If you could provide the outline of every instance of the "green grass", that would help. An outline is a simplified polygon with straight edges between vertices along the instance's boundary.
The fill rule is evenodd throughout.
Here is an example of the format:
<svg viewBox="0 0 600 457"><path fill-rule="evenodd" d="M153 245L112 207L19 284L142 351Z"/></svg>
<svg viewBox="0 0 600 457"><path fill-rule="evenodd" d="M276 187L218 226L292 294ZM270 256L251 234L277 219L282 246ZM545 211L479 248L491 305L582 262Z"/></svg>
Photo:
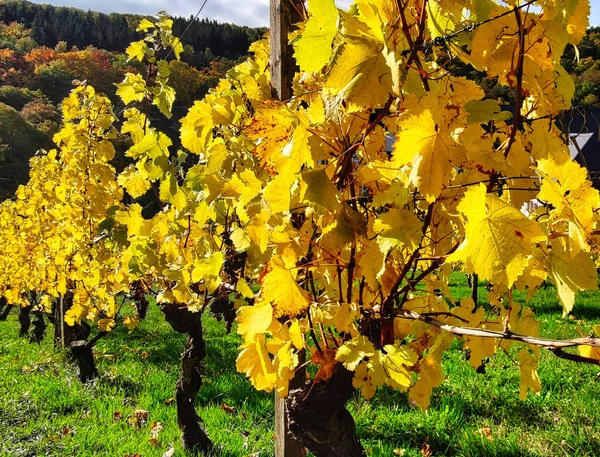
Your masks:
<svg viewBox="0 0 600 457"><path fill-rule="evenodd" d="M177 456L183 456L172 398L179 373L178 358L184 343L184 337L171 331L158 310L152 307L148 319L132 332L120 328L97 344L97 359L101 377L85 386L78 381L75 367L66 361L66 354L54 350L50 336L39 346L19 338L16 316L11 315L8 322L0 322L0 456L126 456L138 454L143 457L160 456L173 445ZM359 435L370 456L421 456L421 449L426 443L435 456L600 456L600 367L573 363L542 352L540 375L543 387L540 395L530 394L525 402L519 400L519 369L511 354L500 353L487 364L485 374L478 374L469 365L457 339L444 359L445 378L440 388L434 390L431 408L425 412L409 407L406 393L381 390L370 403L357 396L348 405L357 423ZM208 353L203 386L198 396L197 406L206 430L217 447L217 456L273 456L273 400L271 394L257 393L234 368L239 338L234 334L226 335L221 324L207 316L204 321ZM579 336L579 328L588 333L592 323L600 324L600 293L580 293L571 318L564 318L553 287L539 291L530 302L541 322L541 335L565 338ZM463 275L453 275L450 288L457 298L470 294ZM148 411L148 420L138 428L128 423L127 418L137 410ZM156 444L149 441L152 425L155 421L163 424ZM486 292L482 286L479 292L480 302L484 304Z"/></svg>

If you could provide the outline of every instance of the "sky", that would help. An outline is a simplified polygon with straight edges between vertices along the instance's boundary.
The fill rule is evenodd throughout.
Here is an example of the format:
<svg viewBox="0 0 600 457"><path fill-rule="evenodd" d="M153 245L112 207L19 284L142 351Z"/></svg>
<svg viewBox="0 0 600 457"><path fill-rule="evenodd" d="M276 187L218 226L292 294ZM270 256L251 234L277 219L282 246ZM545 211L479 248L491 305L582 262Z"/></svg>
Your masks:
<svg viewBox="0 0 600 457"><path fill-rule="evenodd" d="M166 2L162 0L105 0L101 2L94 0L34 0L35 3L50 3L56 6L71 6L86 10L90 9L107 13L112 12L145 14L152 15L161 10L166 10L170 15L187 17L196 14L204 0L170 0ZM268 25L269 17L269 0L208 0L199 18L207 18L221 22L228 22L255 27ZM590 0L591 6L591 14L590 21L591 25L600 26L600 0ZM339 6L345 7L350 4L352 0L336 0Z"/></svg>

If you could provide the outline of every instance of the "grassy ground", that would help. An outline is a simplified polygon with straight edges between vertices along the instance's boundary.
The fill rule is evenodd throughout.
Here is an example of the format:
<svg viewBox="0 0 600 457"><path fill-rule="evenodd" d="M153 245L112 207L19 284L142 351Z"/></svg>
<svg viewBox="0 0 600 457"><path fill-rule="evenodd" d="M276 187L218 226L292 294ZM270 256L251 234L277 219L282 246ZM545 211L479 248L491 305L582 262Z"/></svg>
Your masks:
<svg viewBox="0 0 600 457"><path fill-rule="evenodd" d="M157 309L151 309L148 319L132 332L120 329L99 342L97 357L101 377L89 385L80 385L74 367L65 361L65 355L54 350L49 336L39 347L19 338L15 315L0 324L0 456L94 456L139 457L160 456L172 446L175 456L183 456L172 398L179 370L178 355L182 349L185 338L169 330ZM405 394L382 389L370 403L357 397L350 404L362 442L371 456L420 455L474 456L600 456L600 368L558 359L549 353L543 353L540 375L544 389L539 396L530 394L525 403L518 399L519 369L508 354L500 354L487 365L485 374L479 374L470 368L457 340L444 362L446 377L441 387L434 392L430 410L422 412L408 406ZM255 392L246 380L233 370L238 339L235 335L226 335L218 322L206 317L207 350L206 375L197 404L207 432L218 447L218 455L226 457L273 455L273 395ZM538 291L531 303L542 323L542 335L572 338L579 335L578 328L589 331L592 323L600 323L600 293L583 293L578 297L573 318L563 319L553 288ZM462 275L455 275L451 287L456 297L470 294ZM479 295L485 298L485 289L481 288Z"/></svg>

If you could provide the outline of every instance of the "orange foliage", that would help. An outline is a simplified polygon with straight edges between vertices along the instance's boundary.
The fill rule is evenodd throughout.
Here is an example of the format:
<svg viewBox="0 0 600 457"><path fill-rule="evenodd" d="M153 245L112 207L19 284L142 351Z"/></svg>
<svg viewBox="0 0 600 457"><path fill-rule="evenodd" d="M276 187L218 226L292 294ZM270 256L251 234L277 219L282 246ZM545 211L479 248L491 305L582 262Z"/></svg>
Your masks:
<svg viewBox="0 0 600 457"><path fill-rule="evenodd" d="M56 59L58 54L55 50L47 47L40 47L32 50L24 56L25 61L35 66L36 67L40 65L48 63Z"/></svg>
<svg viewBox="0 0 600 457"><path fill-rule="evenodd" d="M0 83L4 84L17 86L22 85L24 78L24 71L28 66L22 55L11 49L0 49Z"/></svg>

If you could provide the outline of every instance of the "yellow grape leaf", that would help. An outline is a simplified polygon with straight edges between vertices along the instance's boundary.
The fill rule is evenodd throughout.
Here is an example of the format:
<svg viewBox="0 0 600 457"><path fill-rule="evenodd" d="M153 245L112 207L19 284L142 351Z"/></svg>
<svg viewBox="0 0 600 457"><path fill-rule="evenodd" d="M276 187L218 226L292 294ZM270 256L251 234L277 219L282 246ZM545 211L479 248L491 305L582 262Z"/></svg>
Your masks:
<svg viewBox="0 0 600 457"><path fill-rule="evenodd" d="M364 276L366 281L372 288L377 289L379 286L379 281L385 270L385 261L387 253L382 251L376 241L363 241L362 249L359 251L361 255L357 259L357 266L359 267L360 273Z"/></svg>
<svg viewBox="0 0 600 457"><path fill-rule="evenodd" d="M175 90L171 87L163 85L159 90L155 91L153 101L152 99L152 104L158 107L159 111L166 117L169 119L173 116L171 112L173 104L175 100ZM168 68L166 65L163 67Z"/></svg>
<svg viewBox="0 0 600 457"><path fill-rule="evenodd" d="M293 43L296 61L301 70L311 73L319 71L330 61L333 41L338 31L338 21L339 15L334 0L313 0L308 5L309 18L306 22L300 37L296 39Z"/></svg>
<svg viewBox="0 0 600 457"><path fill-rule="evenodd" d="M293 350L292 341L287 341L277 352L274 360L275 370L277 374L276 389L280 398L287 396L289 387L289 382L294 376L294 370L299 361L297 353Z"/></svg>
<svg viewBox="0 0 600 457"><path fill-rule="evenodd" d="M456 28L455 19L442 5L446 6L449 2L445 2L441 3L436 1L426 3L427 7L427 24L432 38L435 38L447 35Z"/></svg>
<svg viewBox="0 0 600 457"><path fill-rule="evenodd" d="M527 393L529 389L538 395L541 390L541 384L537 369L538 363L538 359L531 354L529 350L525 349L521 349L518 354L521 372L520 389L520 399L523 401L527 399Z"/></svg>
<svg viewBox="0 0 600 457"><path fill-rule="evenodd" d="M139 324L139 320L137 316L128 316L123 319L123 323L128 330L133 330Z"/></svg>
<svg viewBox="0 0 600 457"><path fill-rule="evenodd" d="M414 186L418 187L429 203L433 202L440 194L444 186L448 184L454 173L454 169L452 165L454 145L454 141L448 132L437 123L431 110L427 109L421 113L400 121L399 125L402 129L394 146L393 163L398 166L411 164L412 170L409 179Z"/></svg>
<svg viewBox="0 0 600 457"><path fill-rule="evenodd" d="M261 254L266 251L269 238L269 230L267 223L270 217L270 213L267 209L263 209L260 213L254 216L246 227L246 232L254 244L259 247Z"/></svg>
<svg viewBox="0 0 600 457"><path fill-rule="evenodd" d="M412 211L394 208L387 212L380 215L375 221L373 225L373 229L378 235L377 241L383 253L387 253L391 248L405 246L411 250L415 249L423 235L421 222Z"/></svg>
<svg viewBox="0 0 600 457"><path fill-rule="evenodd" d="M516 52L515 49L518 45L518 40L517 23L512 15L505 15L497 19L484 24L477 28L475 35L473 39L469 61L477 70L487 70L489 79L495 76L502 75L500 79L503 84L506 81L505 76L511 69L506 63L511 61L511 56ZM503 6L499 6L489 15L495 17L507 12L508 8Z"/></svg>
<svg viewBox="0 0 600 457"><path fill-rule="evenodd" d="M473 100L467 102L464 106L468 113L467 120L469 124L478 123L486 123L492 121L506 121L512 117L512 113L509 111L502 111L497 100L486 99L481 101Z"/></svg>
<svg viewBox="0 0 600 457"><path fill-rule="evenodd" d="M495 353L500 345L500 339L464 336L465 348L470 350L469 362L474 369L479 368L484 360ZM452 313L462 319L462 321L457 321L458 325L466 325L473 328L484 328L494 330L502 330L502 327L496 328L485 324L485 312L484 308L480 307L474 313L475 305L471 297L460 301L460 307L456 307L452 309Z"/></svg>
<svg viewBox="0 0 600 457"><path fill-rule="evenodd" d="M551 204L555 208L550 212L552 220L562 219L575 222L576 226L585 234L589 234L594 226L594 209L599 206L599 192L591 186L591 182L587 180L587 170L572 160L568 154L563 154L550 154L547 160L538 160L538 171L544 176L538 198ZM574 234L569 235L574 239Z"/></svg>
<svg viewBox="0 0 600 457"><path fill-rule="evenodd" d="M479 274L480 278L488 280L495 284L503 284L510 288L528 265L535 244L547 239L536 222L528 219L517 209L507 204L497 197L486 193L486 185L480 184L467 190L457 209L468 220L466 224L466 238L456 252L449 257L447 261L464 261L468 272Z"/></svg>
<svg viewBox="0 0 600 457"><path fill-rule="evenodd" d="M430 404L430 398L434 387L438 387L443 382L443 372L441 362L442 354L450 345L452 338L448 335L442 334L437 337L436 342L425 358L419 362L419 377L414 387L409 390L409 401L416 403L424 410L428 408Z"/></svg>
<svg viewBox="0 0 600 457"><path fill-rule="evenodd" d="M191 275L192 282L198 282L204 279L211 278L218 278L224 261L224 253L220 251L216 251L202 259L198 259L194 264L194 268Z"/></svg>
<svg viewBox="0 0 600 457"><path fill-rule="evenodd" d="M567 43L577 45L584 37L589 26L590 6L589 0L571 0L567 1L555 0L543 0L539 3L543 4L544 12L543 18L548 20L541 21L542 26L548 39L552 45L552 51L555 56L561 56Z"/></svg>
<svg viewBox="0 0 600 457"><path fill-rule="evenodd" d="M137 198L145 194L150 189L151 185L150 181L132 165L130 165L118 176L117 181L133 198Z"/></svg>
<svg viewBox="0 0 600 457"><path fill-rule="evenodd" d="M372 40L361 38L346 41L338 51L331 65L331 70L325 83L325 89L328 94L335 96L350 103L354 107L350 111L364 108L383 106L392 90L392 83L391 72L382 53L383 47L382 43Z"/></svg>
<svg viewBox="0 0 600 457"><path fill-rule="evenodd" d="M371 399L376 392L378 387L382 385L385 381L385 376L384 371L379 361L379 352L375 352L375 357L368 362L363 360L356 368L352 382L353 387L360 389L363 396L367 400Z"/></svg>
<svg viewBox="0 0 600 457"><path fill-rule="evenodd" d="M200 154L204 153L209 141L214 125L211 113L211 108L209 104L205 102L196 101L185 117L181 121L181 141L183 146L191 152L196 154Z"/></svg>
<svg viewBox="0 0 600 457"><path fill-rule="evenodd" d="M132 43L127 47L125 51L128 56L128 60L135 59L142 62L146 53L149 49L146 43L142 40ZM142 24L140 22L140 27Z"/></svg>
<svg viewBox="0 0 600 457"><path fill-rule="evenodd" d="M161 156L168 156L169 154L168 148L172 145L171 139L166 135L161 132L150 132L143 137L140 141L127 150L126 154L127 156L140 159L143 156L147 156L148 158L155 159Z"/></svg>
<svg viewBox="0 0 600 457"><path fill-rule="evenodd" d="M240 307L237 320L239 324L238 327L238 332L246 341L250 341L254 340L254 335L265 332L270 326L273 321L273 307L267 303L251 306L244 306Z"/></svg>
<svg viewBox="0 0 600 457"><path fill-rule="evenodd" d="M578 351L580 355L586 357L591 358L596 360L600 360L600 348L586 345L578 346ZM600 326L596 325L594 328L594 334L599 336L600 332Z"/></svg>
<svg viewBox="0 0 600 457"><path fill-rule="evenodd" d="M338 348L336 355L336 360L343 363L346 368L353 372L356 368L365 357L372 357L376 351L372 343L364 336L360 335L358 337L346 342Z"/></svg>
<svg viewBox="0 0 600 457"><path fill-rule="evenodd" d="M65 323L70 326L72 326L80 322L86 316L88 311L87 307L84 307L77 303L74 303L65 315Z"/></svg>
<svg viewBox="0 0 600 457"><path fill-rule="evenodd" d="M347 303L341 303L339 307L335 310L334 325L338 332L350 332L353 328L354 321L358 318L359 314L357 308L356 310L356 305Z"/></svg>
<svg viewBox="0 0 600 457"><path fill-rule="evenodd" d="M97 324L100 331L106 332L110 331L116 327L116 323L114 319L112 318L106 318L98 320Z"/></svg>
<svg viewBox="0 0 600 457"><path fill-rule="evenodd" d="M267 351L265 343L265 336L261 334L256 334L252 340L243 346L243 349L238 356L236 362L236 368L238 372L246 374L255 388L261 390L272 391L277 380L277 374Z"/></svg>
<svg viewBox="0 0 600 457"><path fill-rule="evenodd" d="M403 207L408 201L410 191L400 179L394 179L386 190L373 196L373 206L378 207L388 204L393 204L399 208ZM381 182L377 183L381 186Z"/></svg>
<svg viewBox="0 0 600 457"><path fill-rule="evenodd" d="M550 270L550 275L557 286L557 290L563 309L563 315L568 314L573 308L575 297L579 290L598 290L598 282L596 266L589 253L581 251L574 255L564 250L560 242L554 242L547 259Z"/></svg>
<svg viewBox="0 0 600 457"><path fill-rule="evenodd" d="M126 225L129 236L137 235L140 236L149 236L152 226L151 221L145 220L141 213L143 208L139 204L135 203L136 204L129 205L126 210L121 211L117 211L115 218L116 221Z"/></svg>
<svg viewBox="0 0 600 457"><path fill-rule="evenodd" d="M301 289L298 285L295 278L296 270L286 268L283 261L280 256L274 256L269 263L270 270L264 277L262 283L260 301L273 304L273 313L275 317L287 316L292 317L296 316L308 308L309 304L309 300L307 292Z"/></svg>
<svg viewBox="0 0 600 457"><path fill-rule="evenodd" d="M243 297L248 298L253 298L254 294L251 289L243 278L239 278L237 283L236 285L236 289Z"/></svg>
<svg viewBox="0 0 600 457"><path fill-rule="evenodd" d="M263 190L263 195L264 199L268 205L270 212L274 214L289 211L290 209L291 194L290 189L295 180L294 176L279 174L267 184Z"/></svg>
<svg viewBox="0 0 600 457"><path fill-rule="evenodd" d="M411 349L404 347L400 347L392 345L387 345L383 347L387 354L383 360L383 367L387 378L386 383L395 389L405 390L412 384L412 375L407 368L413 366L417 360L417 356Z"/></svg>
<svg viewBox="0 0 600 457"><path fill-rule="evenodd" d="M296 348L300 349L304 348L304 340L301 328L298 319L293 319L291 324L289 328L289 334L291 341Z"/></svg>
<svg viewBox="0 0 600 457"><path fill-rule="evenodd" d="M600 348L596 347L584 345L583 346L579 346L578 351L581 356L594 359L596 360L600 360Z"/></svg>
<svg viewBox="0 0 600 457"><path fill-rule="evenodd" d="M341 208L340 202L342 198L336 188L331 181L324 168L316 170L308 171L301 174L303 183L304 191L301 195L301 200L319 204L329 211L335 211Z"/></svg>
<svg viewBox="0 0 600 457"><path fill-rule="evenodd" d="M123 82L115 84L118 89L116 93L126 105L134 101L141 102L144 98L146 94L146 84L144 78L139 74L127 73Z"/></svg>
<svg viewBox="0 0 600 457"><path fill-rule="evenodd" d="M136 31L141 31L145 32L149 29L151 28L155 28L155 25L147 19L145 19L145 18L141 20L137 28L136 27Z"/></svg>

